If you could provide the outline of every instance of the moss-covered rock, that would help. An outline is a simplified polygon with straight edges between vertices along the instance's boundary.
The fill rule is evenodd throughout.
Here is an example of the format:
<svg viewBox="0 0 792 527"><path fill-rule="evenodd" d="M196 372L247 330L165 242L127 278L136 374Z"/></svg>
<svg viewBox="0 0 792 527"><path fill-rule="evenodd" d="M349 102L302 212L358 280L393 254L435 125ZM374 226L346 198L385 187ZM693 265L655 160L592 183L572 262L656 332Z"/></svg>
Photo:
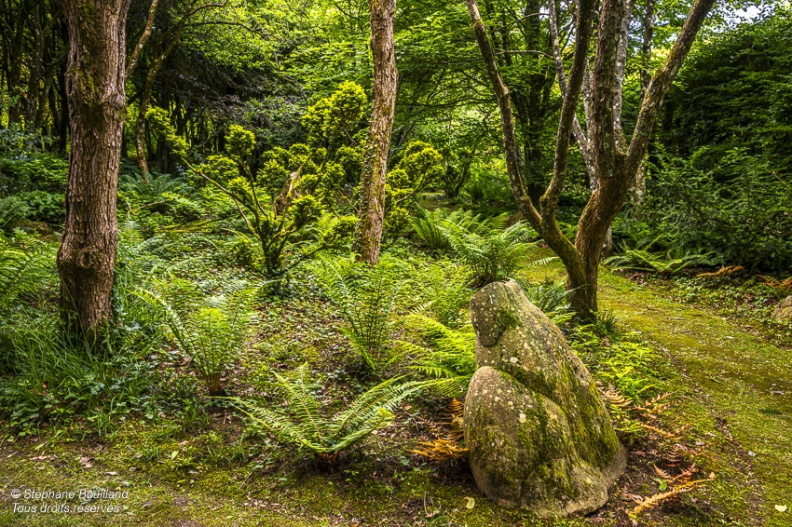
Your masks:
<svg viewBox="0 0 792 527"><path fill-rule="evenodd" d="M477 293L471 301L471 318L477 334L476 360L479 367L471 382L465 406L465 439L470 452L470 465L479 488L488 496L504 506L529 508L544 516L591 512L606 503L608 488L624 470L626 458L590 373L569 347L559 329L528 300L516 282L505 283L492 283Z"/></svg>
<svg viewBox="0 0 792 527"><path fill-rule="evenodd" d="M792 322L792 296L788 296L779 304L770 317L779 322Z"/></svg>

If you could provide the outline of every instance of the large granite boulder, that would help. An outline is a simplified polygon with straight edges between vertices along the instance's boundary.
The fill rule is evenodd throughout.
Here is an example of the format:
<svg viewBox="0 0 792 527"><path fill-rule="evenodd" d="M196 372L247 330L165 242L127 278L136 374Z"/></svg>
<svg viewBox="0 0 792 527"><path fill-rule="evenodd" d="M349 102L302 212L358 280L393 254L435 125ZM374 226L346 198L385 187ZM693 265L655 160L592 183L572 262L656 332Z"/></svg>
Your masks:
<svg viewBox="0 0 792 527"><path fill-rule="evenodd" d="M602 399L587 368L571 350L556 325L528 300L518 284L511 280L507 283L493 283L480 290L471 301L471 317L477 336L476 360L479 367L472 379L465 402L464 425L466 445L470 450L470 463L475 480L483 493L503 506L528 508L543 516L593 512L606 502L609 488L623 471L626 464L626 454L618 440Z"/></svg>
<svg viewBox="0 0 792 527"><path fill-rule="evenodd" d="M772 313L771 318L779 322L792 322L792 296L788 296L780 303Z"/></svg>

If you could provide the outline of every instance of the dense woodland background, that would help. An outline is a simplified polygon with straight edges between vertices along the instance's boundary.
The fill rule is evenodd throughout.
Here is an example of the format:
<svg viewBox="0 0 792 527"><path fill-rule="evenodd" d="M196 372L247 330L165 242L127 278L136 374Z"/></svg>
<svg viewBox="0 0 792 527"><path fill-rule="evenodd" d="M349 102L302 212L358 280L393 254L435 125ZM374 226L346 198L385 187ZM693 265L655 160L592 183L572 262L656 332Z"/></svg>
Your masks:
<svg viewBox="0 0 792 527"><path fill-rule="evenodd" d="M398 1L394 31L398 94L388 157L382 258L374 268L354 260L374 77L368 4L359 0L158 0L132 0L126 27L126 95L118 197L119 241L112 294L112 324L90 339L64 331L56 255L64 229L70 146L67 88L69 33L57 1L0 0L0 458L23 455L31 464L8 465L0 490L42 478L74 477L91 485L121 484L89 479L95 462L140 492L129 512L151 509L151 525L544 525L534 516L502 511L479 495L466 468L459 422L460 404L476 366L467 303L478 288L496 280L517 279L531 300L559 325L600 384L622 440L633 452L627 475L604 512L556 525L789 525L789 452L792 328L769 315L792 290L792 13L789 3L716 3L662 104L644 162L615 221L602 257L605 300L589 320L576 319L558 259L518 212L504 157L500 113L464 1ZM550 21L557 16L560 60L569 70L575 43L575 2L481 0L479 7L512 103L522 181L535 203L551 181L562 103ZM630 138L650 79L666 60L693 2L634 0L626 48L621 125ZM565 238L574 240L594 183L574 139L556 216ZM0 525L48 525L6 512L0 500ZM152 498L191 490L192 506ZM756 461L756 435L769 437ZM588 116L582 103L576 114L585 131ZM55 474L36 467L51 460Z"/></svg>
<svg viewBox="0 0 792 527"><path fill-rule="evenodd" d="M255 133L255 146L245 161L254 174L264 173L270 153L299 143L329 149L357 145L369 106L361 100L361 115L350 114L342 138L319 138L307 112L311 105L330 96L346 81L370 90L372 72L368 49L368 9L360 2L322 2L202 5L196 2L166 2L159 6L151 35L127 84L127 123L124 134L122 179L130 184L141 179L135 146L138 133L151 173L190 178L190 168L226 152L225 136L233 123ZM756 271L784 273L791 265L789 202L790 130L789 85L789 12L783 5L759 11L750 22L740 24L731 7L719 6L666 100L652 141L646 199L629 205L614 226L615 246L711 256L712 263L744 265ZM496 111L463 4L442 3L401 5L395 22L399 91L389 167L396 168L411 143L423 141L441 157L442 173L423 185L479 209L511 207L504 171L498 156L500 141ZM8 1L2 13L3 193L8 202L24 204L24 218L57 227L62 218L68 119L64 80L67 46L66 27L54 3ZM522 4L482 3L483 14L490 23L505 81L512 88L519 139L530 159L525 178L544 185L549 179L560 98L556 84L547 27L539 2ZM625 124L628 134L635 118L642 76L657 66L686 13L684 5L652 5L651 39L644 39L646 5L636 4L625 85ZM574 211L581 206L588 188L581 159L576 159L564 196L568 233L574 232ZM130 56L147 19L149 3L133 1L128 26ZM350 167L336 186L358 184L359 173ZM136 219L147 224L156 210ZM390 238L400 233L395 225Z"/></svg>

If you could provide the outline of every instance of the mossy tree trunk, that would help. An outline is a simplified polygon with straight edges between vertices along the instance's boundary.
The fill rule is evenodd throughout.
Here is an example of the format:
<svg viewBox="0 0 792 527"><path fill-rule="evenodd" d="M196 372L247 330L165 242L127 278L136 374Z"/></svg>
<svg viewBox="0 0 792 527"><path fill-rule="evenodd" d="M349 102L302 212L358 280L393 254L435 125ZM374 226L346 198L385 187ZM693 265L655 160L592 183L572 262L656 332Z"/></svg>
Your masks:
<svg viewBox="0 0 792 527"><path fill-rule="evenodd" d="M70 121L70 138L69 173L66 197L66 222L57 260L61 281L61 309L69 330L94 337L111 319L111 300L118 233L116 211L118 177L125 112L125 83L126 21L130 0L59 0L67 23L70 44L66 81Z"/></svg>
<svg viewBox="0 0 792 527"><path fill-rule="evenodd" d="M383 231L385 204L385 186L397 91L398 73L395 62L394 47L394 19L396 7L396 0L369 0L371 33L371 46L373 58L374 79L373 84L373 106L370 126L367 137L361 186L357 247L358 260L374 265L378 262Z"/></svg>
<svg viewBox="0 0 792 527"><path fill-rule="evenodd" d="M597 6L593 0L580 0L577 5L573 61L567 79L561 62L556 28L551 27L559 79L563 100L557 136L552 180L536 208L529 196L522 178L509 90L502 80L487 31L480 17L476 0L467 0L468 9L490 82L499 104L506 162L512 192L521 214L539 233L560 258L569 274L567 282L571 304L580 319L590 319L598 309L597 298L598 267L611 225L624 203L643 162L662 101L689 51L696 36L715 0L696 0L662 68L655 73L643 95L636 125L631 140L625 137L621 127L621 95L628 23L632 8L632 0L603 0L601 4L595 56L589 79L588 53ZM574 245L560 230L556 220L556 212L566 177L569 145L571 135L579 142L590 175L594 175L597 183L579 221ZM575 114L582 91L586 100L584 107L589 134L586 140ZM555 7L551 5L551 26L556 24Z"/></svg>

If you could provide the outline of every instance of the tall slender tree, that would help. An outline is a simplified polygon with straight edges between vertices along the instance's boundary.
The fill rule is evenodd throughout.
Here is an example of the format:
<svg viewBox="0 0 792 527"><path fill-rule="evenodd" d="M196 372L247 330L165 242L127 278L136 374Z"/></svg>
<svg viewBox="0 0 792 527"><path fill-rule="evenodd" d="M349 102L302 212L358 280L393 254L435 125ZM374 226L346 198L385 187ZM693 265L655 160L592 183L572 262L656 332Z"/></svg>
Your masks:
<svg viewBox="0 0 792 527"><path fill-rule="evenodd" d="M94 337L108 322L111 316L111 300L118 233L116 209L121 140L125 115L125 78L126 22L130 0L59 0L67 23L70 44L66 77L66 87L70 117L70 133L69 174L66 198L67 210L65 227L57 261L61 282L61 299L63 315L70 329Z"/></svg>
<svg viewBox="0 0 792 527"><path fill-rule="evenodd" d="M373 59L374 78L373 83L373 106L370 126L367 137L361 186L358 233L358 259L374 266L378 262L383 231L385 202L385 184L397 93L398 73L396 66L394 50L394 19L396 7L396 0L369 0L371 35L371 47Z"/></svg>
<svg viewBox="0 0 792 527"><path fill-rule="evenodd" d="M612 223L625 201L633 181L644 159L661 103L676 76L715 0L696 0L663 66L653 76L644 93L632 138L626 138L621 125L622 86L627 35L633 0L602 0L594 61L589 67L588 55L597 5L593 0L578 0L573 60L568 79L562 65L558 72L563 98L557 136L552 180L536 208L528 196L520 171L509 89L503 82L487 31L480 17L476 0L467 0L468 9L487 72L499 104L504 142L504 149L512 192L521 213L559 256L567 270L571 304L580 318L589 319L597 309L597 288L599 264L605 239ZM597 177L591 196L581 215L574 244L561 232L556 220L556 211L566 177L569 145L572 134L578 139L589 173ZM581 91L588 103L584 105L589 138L584 138L576 114ZM557 43L554 55L558 56Z"/></svg>

